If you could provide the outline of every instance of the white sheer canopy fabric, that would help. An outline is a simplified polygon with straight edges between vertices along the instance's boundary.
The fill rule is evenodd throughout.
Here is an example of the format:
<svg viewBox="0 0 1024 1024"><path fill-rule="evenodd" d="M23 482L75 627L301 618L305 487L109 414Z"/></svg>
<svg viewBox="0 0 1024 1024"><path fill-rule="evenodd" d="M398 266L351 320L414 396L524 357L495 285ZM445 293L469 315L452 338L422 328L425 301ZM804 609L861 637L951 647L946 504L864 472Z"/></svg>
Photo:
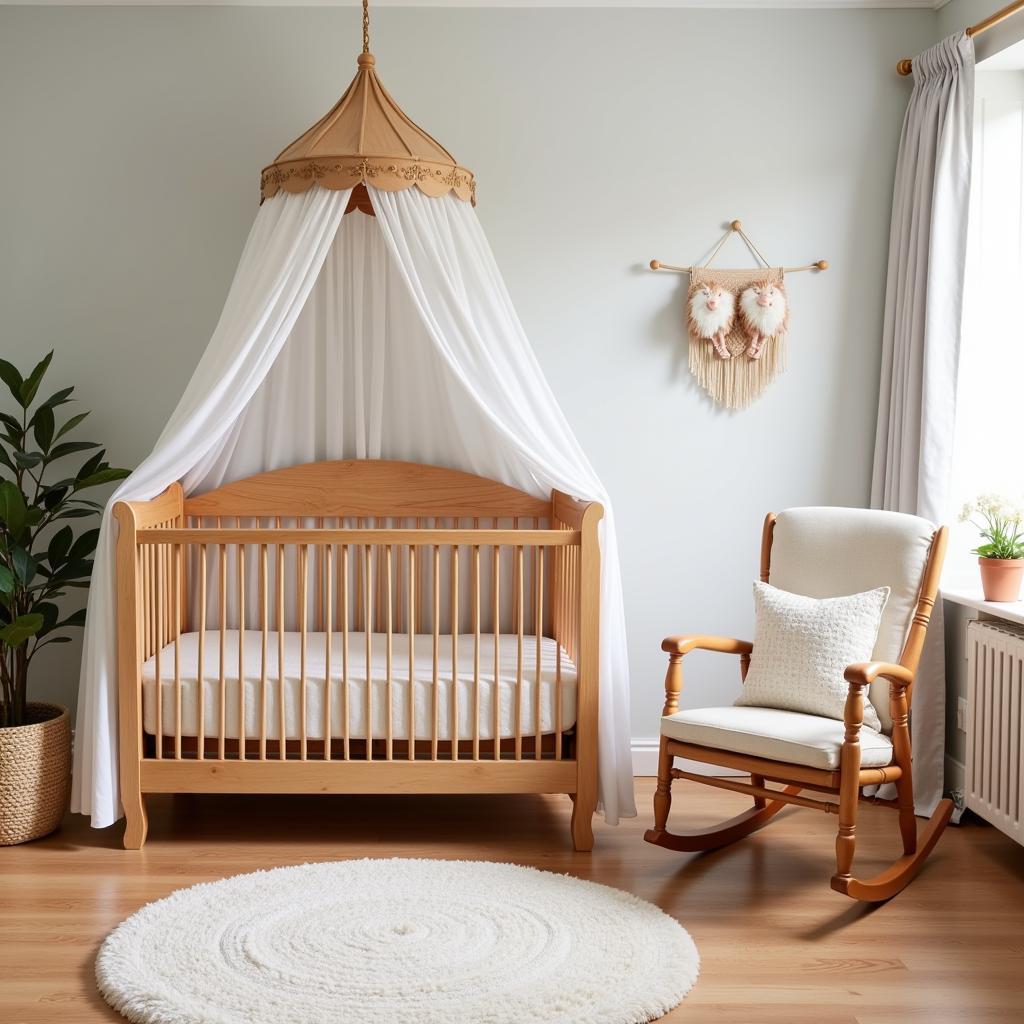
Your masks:
<svg viewBox="0 0 1024 1024"><path fill-rule="evenodd" d="M575 440L525 338L472 207L454 197L428 198L415 189L397 193L369 191L378 217L344 213L350 193L314 189L298 195L280 193L262 205L216 332L181 402L153 452L112 498L151 498L176 479L191 494L253 473L312 460L339 458L389 458L440 464L476 473L546 497L553 486L604 503L600 731L600 796L607 821L635 814L628 726L628 675L623 608L614 527L606 493ZM105 516L90 598L78 715L73 809L90 815L99 828L120 817L117 777L116 639L113 570L113 523Z"/></svg>
<svg viewBox="0 0 1024 1024"><path fill-rule="evenodd" d="M914 85L905 118L896 169L883 334L882 364L872 490L872 506L919 515L937 524L948 520L954 444L954 429L969 209L974 98L974 51L972 39L965 34L946 39L913 60ZM935 608L914 692L912 721L915 802L919 814L931 814L943 791L945 731L945 686L942 601Z"/></svg>

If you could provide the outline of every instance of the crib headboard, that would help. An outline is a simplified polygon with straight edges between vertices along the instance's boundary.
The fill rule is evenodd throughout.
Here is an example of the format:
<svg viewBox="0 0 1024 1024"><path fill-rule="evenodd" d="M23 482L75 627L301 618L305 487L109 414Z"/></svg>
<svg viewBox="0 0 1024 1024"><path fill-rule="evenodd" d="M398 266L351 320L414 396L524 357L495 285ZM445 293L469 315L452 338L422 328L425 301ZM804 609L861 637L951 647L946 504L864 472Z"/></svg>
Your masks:
<svg viewBox="0 0 1024 1024"><path fill-rule="evenodd" d="M307 463L255 475L185 499L184 514L188 517L240 516L245 518L276 517L506 517L511 516L546 517L551 515L551 502L494 481L449 468L398 461L376 460L347 460Z"/></svg>

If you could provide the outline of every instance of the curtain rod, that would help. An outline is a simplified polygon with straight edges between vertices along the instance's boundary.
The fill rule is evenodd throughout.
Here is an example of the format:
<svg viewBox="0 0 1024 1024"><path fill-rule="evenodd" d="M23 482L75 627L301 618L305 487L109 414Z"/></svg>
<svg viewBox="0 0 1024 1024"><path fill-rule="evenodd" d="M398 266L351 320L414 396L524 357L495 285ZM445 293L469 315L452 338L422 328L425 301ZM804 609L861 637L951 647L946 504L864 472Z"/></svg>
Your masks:
<svg viewBox="0 0 1024 1024"><path fill-rule="evenodd" d="M1024 9L1024 0L1015 0L1011 3L964 30L968 36L981 34ZM903 58L897 64L897 72L902 76L909 76L912 72L912 58Z"/></svg>

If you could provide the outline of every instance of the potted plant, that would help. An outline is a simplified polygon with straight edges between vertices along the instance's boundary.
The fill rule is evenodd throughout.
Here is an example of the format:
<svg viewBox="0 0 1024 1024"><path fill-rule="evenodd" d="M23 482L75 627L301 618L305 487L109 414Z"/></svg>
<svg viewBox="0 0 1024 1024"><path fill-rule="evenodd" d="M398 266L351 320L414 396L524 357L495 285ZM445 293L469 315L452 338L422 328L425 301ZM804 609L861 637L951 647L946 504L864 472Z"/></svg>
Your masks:
<svg viewBox="0 0 1024 1024"><path fill-rule="evenodd" d="M1016 602L1019 598L1024 568L1024 533L1022 529L1024 507L995 494L986 494L965 505L960 518L962 522L972 522L985 542L971 551L978 556L984 596L986 600L996 602Z"/></svg>
<svg viewBox="0 0 1024 1024"><path fill-rule="evenodd" d="M0 408L0 845L11 845L47 834L57 827L67 807L70 784L71 746L69 712L58 704L27 701L27 684L34 659L47 645L70 642L69 629L84 625L84 608L64 615L57 603L73 589L88 587L99 531L95 528L79 529L100 512L103 506L82 496L82 491L126 477L128 471L110 467L99 443L68 439L89 413L79 412L58 423L62 407L73 401L71 386L35 401L52 357L52 351L25 377L10 363L0 358L0 378L13 399L13 413ZM67 471L68 458L90 452L77 471Z"/></svg>

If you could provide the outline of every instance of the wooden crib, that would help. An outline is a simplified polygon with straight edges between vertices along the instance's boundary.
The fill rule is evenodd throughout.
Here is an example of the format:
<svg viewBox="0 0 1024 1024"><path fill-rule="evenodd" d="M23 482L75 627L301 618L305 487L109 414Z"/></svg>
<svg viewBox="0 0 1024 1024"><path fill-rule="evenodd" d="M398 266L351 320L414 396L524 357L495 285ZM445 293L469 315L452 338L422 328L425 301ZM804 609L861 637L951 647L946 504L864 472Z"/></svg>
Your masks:
<svg viewBox="0 0 1024 1024"><path fill-rule="evenodd" d="M151 501L116 503L120 776L127 848L140 849L147 835L146 793L567 793L574 801L571 831L576 850L592 849L597 777L600 551L596 532L604 509L555 491L547 501L484 478L429 465L369 460L313 463L267 472L186 499L177 483Z"/></svg>

